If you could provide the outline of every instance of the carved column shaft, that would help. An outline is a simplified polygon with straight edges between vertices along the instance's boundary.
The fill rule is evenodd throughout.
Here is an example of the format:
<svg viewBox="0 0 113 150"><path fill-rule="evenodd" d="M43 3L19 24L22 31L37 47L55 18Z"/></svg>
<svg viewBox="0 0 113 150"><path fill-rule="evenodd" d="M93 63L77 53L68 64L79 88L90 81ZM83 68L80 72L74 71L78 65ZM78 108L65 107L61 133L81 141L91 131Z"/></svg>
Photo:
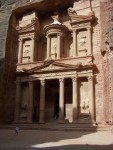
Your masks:
<svg viewBox="0 0 113 150"><path fill-rule="evenodd" d="M51 45L50 47L51 44L51 40L49 36L47 36L47 59L49 59L50 55L50 49Z"/></svg>
<svg viewBox="0 0 113 150"><path fill-rule="evenodd" d="M94 89L93 80L93 76L89 76L91 77L88 77L89 91L88 89L89 93L89 108L90 116L93 122L95 120L94 109Z"/></svg>
<svg viewBox="0 0 113 150"><path fill-rule="evenodd" d="M40 112L39 121L40 123L44 123L45 122L44 118L45 120L45 80L41 80L40 83L41 83L40 88Z"/></svg>
<svg viewBox="0 0 113 150"><path fill-rule="evenodd" d="M18 57L18 63L22 63L22 59L23 47L23 43L22 39L19 39L19 44Z"/></svg>
<svg viewBox="0 0 113 150"><path fill-rule="evenodd" d="M72 80L73 84L73 88L72 86L73 90L73 122L77 121L78 117L78 107L77 94L77 77L73 77Z"/></svg>
<svg viewBox="0 0 113 150"><path fill-rule="evenodd" d="M60 59L60 55L61 45L61 35L59 33L57 36L57 59Z"/></svg>
<svg viewBox="0 0 113 150"><path fill-rule="evenodd" d="M74 54L73 52L73 57L76 57L77 55L77 31L75 31L77 30L73 31L73 46L74 52L73 50Z"/></svg>
<svg viewBox="0 0 113 150"><path fill-rule="evenodd" d="M31 61L33 62L34 61L34 57L35 47L35 38L33 36L32 40L32 44L31 53Z"/></svg>
<svg viewBox="0 0 113 150"><path fill-rule="evenodd" d="M21 91L21 83L20 82L16 82L16 95L15 108L15 117L14 118L15 122L18 122L19 120L20 107L20 103Z"/></svg>
<svg viewBox="0 0 113 150"><path fill-rule="evenodd" d="M87 45L88 49L88 54L91 55L92 53L92 48L91 44L92 46L91 37L92 39L91 32L91 28L87 28L88 36L88 38L87 42L88 46Z"/></svg>
<svg viewBox="0 0 113 150"><path fill-rule="evenodd" d="M29 97L28 110L28 118L27 116L28 122L32 122L33 116L33 88L34 90L33 85L33 81L30 81L29 84Z"/></svg>
<svg viewBox="0 0 113 150"><path fill-rule="evenodd" d="M59 80L60 85L59 90L59 95L60 93L59 99L60 97L59 102L59 109L60 107L59 111L60 109L59 114L59 120L62 121L63 121L64 117L64 79L62 78L60 79Z"/></svg>

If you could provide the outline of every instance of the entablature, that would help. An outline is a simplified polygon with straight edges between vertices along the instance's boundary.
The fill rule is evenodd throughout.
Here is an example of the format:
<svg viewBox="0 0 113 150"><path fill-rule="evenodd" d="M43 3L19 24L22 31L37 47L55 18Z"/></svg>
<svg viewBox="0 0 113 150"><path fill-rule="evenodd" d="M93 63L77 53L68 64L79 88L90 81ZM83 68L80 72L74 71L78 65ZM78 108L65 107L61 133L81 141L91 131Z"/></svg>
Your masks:
<svg viewBox="0 0 113 150"><path fill-rule="evenodd" d="M94 68L94 65L92 61L92 57L90 55L90 57L86 59L84 58L83 57L84 61L84 64L83 61L79 61L82 59L80 59L76 61L76 58L75 60L73 59L69 61L70 60L65 61L67 60L63 61L64 60L60 61L48 60L43 62L39 62L38 64L38 62L34 64L30 63L29 65L25 64L17 65L17 74L23 75L26 74L32 74L36 73L38 74L43 73L54 72L67 71L71 70L69 71L76 70L76 71L79 70L77 71L82 70L80 71L92 69Z"/></svg>

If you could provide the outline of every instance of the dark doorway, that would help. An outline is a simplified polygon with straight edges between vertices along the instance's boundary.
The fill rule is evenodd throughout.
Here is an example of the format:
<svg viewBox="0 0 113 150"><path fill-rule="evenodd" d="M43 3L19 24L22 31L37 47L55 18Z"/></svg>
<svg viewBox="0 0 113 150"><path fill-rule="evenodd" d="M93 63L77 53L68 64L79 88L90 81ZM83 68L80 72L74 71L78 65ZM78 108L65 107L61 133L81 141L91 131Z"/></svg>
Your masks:
<svg viewBox="0 0 113 150"><path fill-rule="evenodd" d="M55 107L54 111L55 109L54 114L55 119L58 119L59 115L59 94L58 92L55 96L55 104L54 109Z"/></svg>

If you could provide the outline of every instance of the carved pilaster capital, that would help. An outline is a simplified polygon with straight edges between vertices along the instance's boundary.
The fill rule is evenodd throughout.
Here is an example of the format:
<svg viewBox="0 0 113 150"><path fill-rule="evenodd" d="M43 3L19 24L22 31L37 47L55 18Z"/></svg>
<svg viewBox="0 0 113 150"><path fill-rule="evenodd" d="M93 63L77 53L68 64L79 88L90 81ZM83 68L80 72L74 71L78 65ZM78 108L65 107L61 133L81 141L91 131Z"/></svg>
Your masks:
<svg viewBox="0 0 113 150"><path fill-rule="evenodd" d="M16 81L16 84L17 86L22 84L21 83L20 81Z"/></svg>
<svg viewBox="0 0 113 150"><path fill-rule="evenodd" d="M45 79L41 79L40 81L41 85L45 85Z"/></svg>
<svg viewBox="0 0 113 150"><path fill-rule="evenodd" d="M60 78L59 81L60 83L64 83L64 78Z"/></svg>
<svg viewBox="0 0 113 150"><path fill-rule="evenodd" d="M88 81L93 81L93 76L88 76L87 79L88 77Z"/></svg>
<svg viewBox="0 0 113 150"><path fill-rule="evenodd" d="M19 38L18 41L21 42L24 40L21 38Z"/></svg>
<svg viewBox="0 0 113 150"><path fill-rule="evenodd" d="M21 82L20 77L17 77L16 80L16 84L20 84Z"/></svg>
<svg viewBox="0 0 113 150"><path fill-rule="evenodd" d="M72 82L77 82L77 77L72 77Z"/></svg>
<svg viewBox="0 0 113 150"><path fill-rule="evenodd" d="M49 39L50 37L49 33L48 35L47 33L46 38Z"/></svg>
<svg viewBox="0 0 113 150"><path fill-rule="evenodd" d="M31 40L35 40L35 37L33 36L32 35Z"/></svg>
<svg viewBox="0 0 113 150"><path fill-rule="evenodd" d="M29 80L29 84L33 84L33 81L31 80Z"/></svg>
<svg viewBox="0 0 113 150"><path fill-rule="evenodd" d="M77 29L75 29L71 32L76 33L77 31Z"/></svg>
<svg viewBox="0 0 113 150"><path fill-rule="evenodd" d="M90 31L91 31L91 27L87 27L87 30Z"/></svg>
<svg viewBox="0 0 113 150"><path fill-rule="evenodd" d="M62 37L63 35L63 33L57 33L58 38L59 37Z"/></svg>

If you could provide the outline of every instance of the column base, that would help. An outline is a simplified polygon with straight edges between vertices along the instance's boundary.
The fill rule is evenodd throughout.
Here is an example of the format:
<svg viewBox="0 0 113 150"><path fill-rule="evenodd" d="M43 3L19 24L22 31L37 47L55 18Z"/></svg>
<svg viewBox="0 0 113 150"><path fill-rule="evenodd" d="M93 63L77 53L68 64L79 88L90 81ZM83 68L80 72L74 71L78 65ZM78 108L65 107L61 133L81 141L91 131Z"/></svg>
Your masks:
<svg viewBox="0 0 113 150"><path fill-rule="evenodd" d="M73 120L72 123L78 123L78 120Z"/></svg>
<svg viewBox="0 0 113 150"><path fill-rule="evenodd" d="M45 124L45 121L39 121L39 124Z"/></svg>
<svg viewBox="0 0 113 150"><path fill-rule="evenodd" d="M21 122L19 121L15 120L17 121L13 121L13 124L19 124Z"/></svg>
<svg viewBox="0 0 113 150"><path fill-rule="evenodd" d="M31 124L34 122L32 121L28 121L25 123Z"/></svg>
<svg viewBox="0 0 113 150"><path fill-rule="evenodd" d="M59 123L63 124L64 123L69 123L69 120L67 119L59 119L58 122Z"/></svg>

